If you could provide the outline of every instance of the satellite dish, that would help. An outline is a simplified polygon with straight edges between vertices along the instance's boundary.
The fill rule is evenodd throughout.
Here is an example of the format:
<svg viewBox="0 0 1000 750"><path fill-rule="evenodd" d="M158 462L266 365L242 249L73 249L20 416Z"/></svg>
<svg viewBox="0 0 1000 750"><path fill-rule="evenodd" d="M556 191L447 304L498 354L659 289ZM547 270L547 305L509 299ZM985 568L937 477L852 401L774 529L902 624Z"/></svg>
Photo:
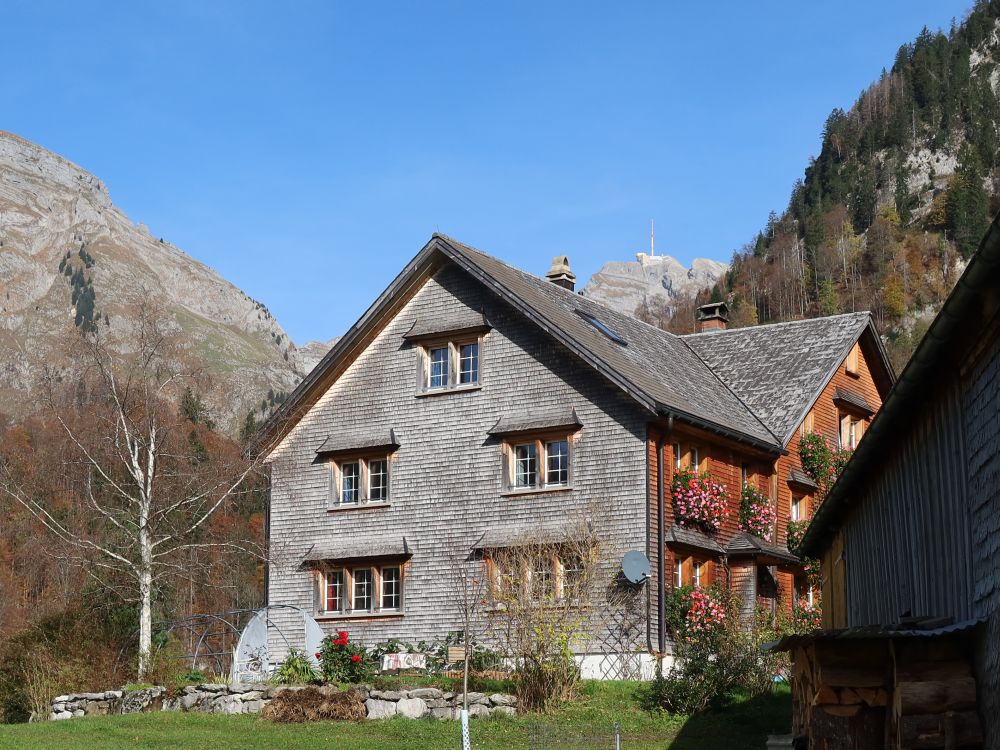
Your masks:
<svg viewBox="0 0 1000 750"><path fill-rule="evenodd" d="M640 551L630 551L625 554L622 563L622 571L624 576L630 583L637 584L643 583L650 578L650 564L645 554Z"/></svg>

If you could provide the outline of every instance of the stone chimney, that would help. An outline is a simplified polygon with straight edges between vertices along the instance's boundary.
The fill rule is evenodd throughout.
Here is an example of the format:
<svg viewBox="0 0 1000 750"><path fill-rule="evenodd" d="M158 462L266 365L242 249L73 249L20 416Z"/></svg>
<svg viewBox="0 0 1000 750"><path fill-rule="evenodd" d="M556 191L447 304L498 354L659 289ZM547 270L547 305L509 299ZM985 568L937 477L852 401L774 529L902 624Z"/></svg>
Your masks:
<svg viewBox="0 0 1000 750"><path fill-rule="evenodd" d="M545 277L551 282L570 291L574 291L576 278L570 267L568 257L563 255L553 257L552 264Z"/></svg>
<svg viewBox="0 0 1000 750"><path fill-rule="evenodd" d="M699 333L706 332L726 330L728 322L728 305L724 302L716 302L700 306L697 310L696 317Z"/></svg>

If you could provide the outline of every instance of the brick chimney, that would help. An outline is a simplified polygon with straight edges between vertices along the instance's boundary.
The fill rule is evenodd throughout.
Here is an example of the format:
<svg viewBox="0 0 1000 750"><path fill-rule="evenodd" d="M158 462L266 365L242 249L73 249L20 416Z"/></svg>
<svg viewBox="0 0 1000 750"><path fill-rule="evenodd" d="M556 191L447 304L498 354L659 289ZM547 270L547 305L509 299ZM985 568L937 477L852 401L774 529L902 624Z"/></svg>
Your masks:
<svg viewBox="0 0 1000 750"><path fill-rule="evenodd" d="M570 268L568 256L560 255L553 258L552 264L545 277L551 282L570 291L574 291L576 278Z"/></svg>
<svg viewBox="0 0 1000 750"><path fill-rule="evenodd" d="M698 332L705 332L726 330L728 322L728 305L724 302L716 302L700 306L697 310L696 314L696 318L698 326Z"/></svg>

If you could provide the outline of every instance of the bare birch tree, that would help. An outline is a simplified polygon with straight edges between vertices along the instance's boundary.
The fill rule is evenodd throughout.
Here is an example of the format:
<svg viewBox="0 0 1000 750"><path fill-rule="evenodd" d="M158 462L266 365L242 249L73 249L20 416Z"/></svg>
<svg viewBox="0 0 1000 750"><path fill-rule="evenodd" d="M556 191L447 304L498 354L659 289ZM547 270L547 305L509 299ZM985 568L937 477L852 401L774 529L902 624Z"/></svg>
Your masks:
<svg viewBox="0 0 1000 750"><path fill-rule="evenodd" d="M258 464L235 449L206 450L204 439L177 410L180 395L195 375L177 366L178 357L157 321L155 312L147 308L138 313L125 340L108 341L109 334L100 330L73 338L68 350L80 374L75 389L66 388L61 374L48 373L42 387L48 413L66 442L60 465L47 467L49 471L63 472L83 518L65 512L66 505L56 493L39 492L39 485L9 457L0 456L0 491L20 503L56 537L93 580L137 604L139 618L138 677L144 679L150 667L153 598L158 582L185 568L191 551L206 548L245 553L251 542L215 539L210 528L212 517L244 491Z"/></svg>

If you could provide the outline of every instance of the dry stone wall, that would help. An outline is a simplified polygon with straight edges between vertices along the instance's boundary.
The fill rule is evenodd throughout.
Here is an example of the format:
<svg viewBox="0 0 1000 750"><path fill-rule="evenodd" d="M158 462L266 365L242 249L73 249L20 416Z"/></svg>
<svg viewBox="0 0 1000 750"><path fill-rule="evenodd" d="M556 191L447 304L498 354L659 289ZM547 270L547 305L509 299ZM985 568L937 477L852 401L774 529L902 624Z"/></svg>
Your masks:
<svg viewBox="0 0 1000 750"><path fill-rule="evenodd" d="M113 690L109 691L63 695L53 699L49 720L60 720L88 716L111 715L160 711L176 711L231 714L258 714L279 692L302 689L298 687L255 684L203 684L185 687L177 696L169 696L165 687L158 686L132 691ZM413 719L431 716L441 719L456 719L464 702L464 695L435 688L419 688L408 690L378 690L368 686L358 686L368 719L390 718L397 715ZM514 715L516 711L516 697L508 694L468 692L469 717L478 718L494 715Z"/></svg>

